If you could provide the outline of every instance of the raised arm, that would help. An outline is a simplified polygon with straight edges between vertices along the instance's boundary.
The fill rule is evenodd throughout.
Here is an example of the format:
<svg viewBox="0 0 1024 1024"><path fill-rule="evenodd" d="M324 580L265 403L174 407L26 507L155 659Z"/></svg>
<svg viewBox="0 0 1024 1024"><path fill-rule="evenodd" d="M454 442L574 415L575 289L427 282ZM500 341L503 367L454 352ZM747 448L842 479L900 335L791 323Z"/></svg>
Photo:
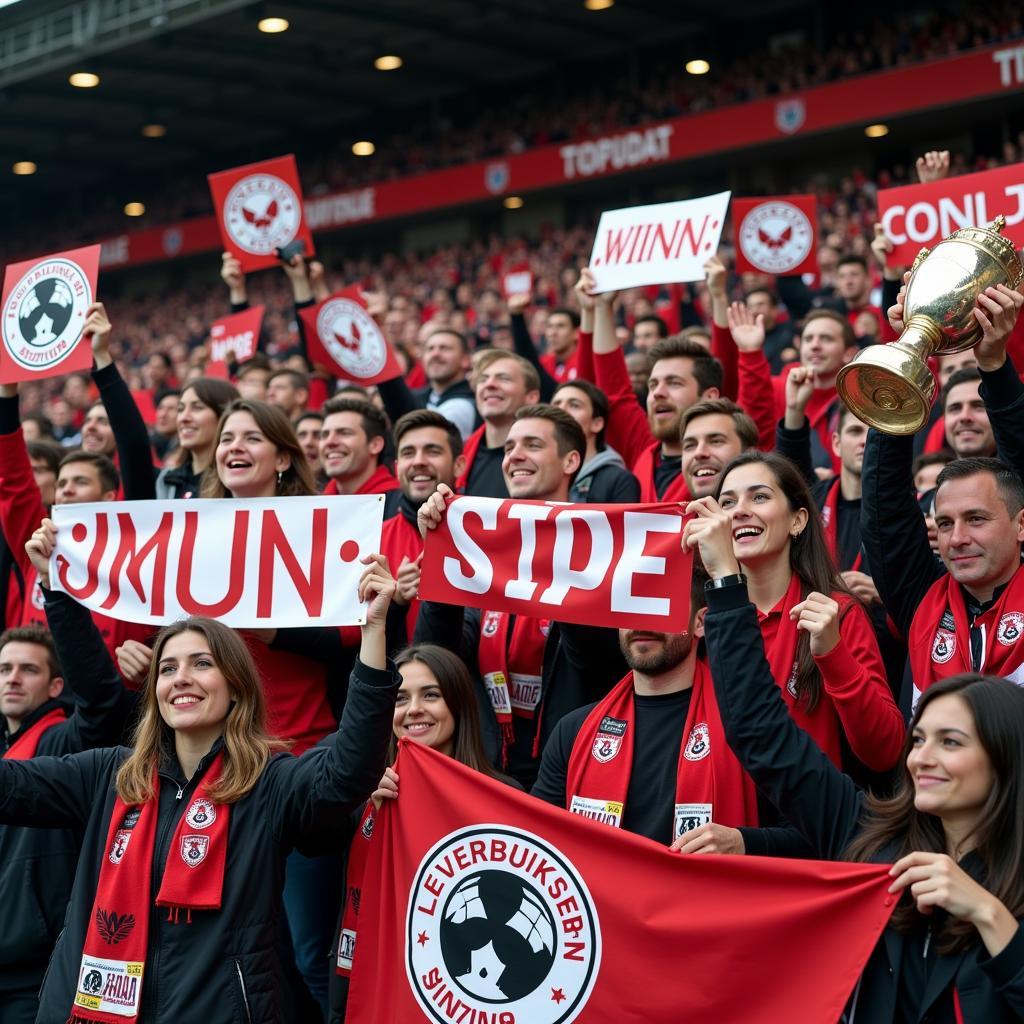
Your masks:
<svg viewBox="0 0 1024 1024"><path fill-rule="evenodd" d="M531 299L529 294L510 296L507 303L513 339L514 351L533 365L540 379L540 400L545 403L550 402L558 383L546 369L540 361L536 346L528 330L525 319L525 311Z"/></svg>
<svg viewBox="0 0 1024 1024"><path fill-rule="evenodd" d="M787 376L785 383L785 412L776 429L776 450L794 463L807 483L812 486L818 481L814 472L809 421L806 416L805 411L814 390L813 374L807 367L795 366Z"/></svg>
<svg viewBox="0 0 1024 1024"><path fill-rule="evenodd" d="M18 388L16 384L0 384L0 529L17 564L23 575L32 569L25 550L25 545L47 510L43 506L39 490L35 482L20 423Z"/></svg>

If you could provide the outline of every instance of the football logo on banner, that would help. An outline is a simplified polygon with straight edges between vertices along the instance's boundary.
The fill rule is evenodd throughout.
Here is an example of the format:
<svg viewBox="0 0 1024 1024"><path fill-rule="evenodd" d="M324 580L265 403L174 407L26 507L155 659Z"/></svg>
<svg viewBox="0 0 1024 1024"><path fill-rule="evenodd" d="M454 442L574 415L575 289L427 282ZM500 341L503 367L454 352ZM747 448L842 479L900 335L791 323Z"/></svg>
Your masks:
<svg viewBox="0 0 1024 1024"><path fill-rule="evenodd" d="M361 299L358 288L353 287L331 296L318 305L300 310L300 315L306 328L307 345L312 362L328 368L337 376L366 385L393 379L402 375L402 369L378 325Z"/></svg>
<svg viewBox="0 0 1024 1024"><path fill-rule="evenodd" d="M532 1024L569 1024L583 1011L596 980L601 958L601 933L594 902L579 872L560 851L529 832L500 825L481 825L460 829L444 837L422 860L410 890L405 941L407 975L412 992L427 1018L442 1024L455 1019L528 1021Z"/></svg>
<svg viewBox="0 0 1024 1024"><path fill-rule="evenodd" d="M733 205L737 272L755 271L771 274L787 275L814 271L816 264L815 235L816 202L814 196L790 196L759 200L737 199Z"/></svg>
<svg viewBox="0 0 1024 1024"><path fill-rule="evenodd" d="M305 221L301 187L294 157L290 155L209 175L209 182L225 248L238 258L245 272L277 265L277 250L298 239L305 243L304 255L308 258L313 252L312 239Z"/></svg>
<svg viewBox="0 0 1024 1024"><path fill-rule="evenodd" d="M79 346L87 310L95 299L100 246L90 246L8 266L4 279L2 329L3 350L0 354L0 376L5 384L89 369L93 357L89 345Z"/></svg>

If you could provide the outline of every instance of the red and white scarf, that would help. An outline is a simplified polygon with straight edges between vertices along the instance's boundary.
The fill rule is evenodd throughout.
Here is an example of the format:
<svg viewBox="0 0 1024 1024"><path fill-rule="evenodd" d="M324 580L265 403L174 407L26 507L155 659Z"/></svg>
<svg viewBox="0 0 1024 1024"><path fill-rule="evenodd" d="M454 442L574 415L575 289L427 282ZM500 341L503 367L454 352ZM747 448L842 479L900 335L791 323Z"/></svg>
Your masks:
<svg viewBox="0 0 1024 1024"><path fill-rule="evenodd" d="M948 573L940 578L928 589L911 623L908 641L908 654L912 673L915 706L921 693L940 679L966 672L977 671L1001 676L1019 684L1024 684L1024 569L1019 567L996 602L975 620L974 625L982 631L982 663L975 668L971 664L970 623L961 588Z"/></svg>
<svg viewBox="0 0 1024 1024"><path fill-rule="evenodd" d="M685 502L692 499L682 472L670 482L663 495L659 496L656 489L655 470L660 462L661 442L655 442L638 456L632 467L632 471L639 481L641 489L640 502L645 503L674 502Z"/></svg>
<svg viewBox="0 0 1024 1024"><path fill-rule="evenodd" d="M159 813L158 795L140 806L129 806L118 796L115 800L85 941L74 1001L70 1011L69 1024L92 1021L120 1024L138 1021L145 972L151 902L151 873ZM214 758L196 792L180 817L167 857L156 905L169 908L168 918L177 923L180 910L185 909L190 923L192 910L218 910L221 906L229 829L230 805L215 804L207 793L219 778L223 762L223 751Z"/></svg>
<svg viewBox="0 0 1024 1024"><path fill-rule="evenodd" d="M502 731L502 764L507 764L507 748L514 740L513 717L537 719L539 735L540 708L542 700L542 676L545 644L550 627L550 620L517 615L509 638L510 614L485 610L482 614L478 656L480 669L494 712Z"/></svg>
<svg viewBox="0 0 1024 1024"><path fill-rule="evenodd" d="M673 839L710 821L731 827L758 825L756 789L726 742L709 670L701 660L695 662L693 689L679 756L673 822ZM567 772L566 805L570 811L620 828L622 824L634 757L636 722L633 676L630 672L590 713L581 726L570 755Z"/></svg>
<svg viewBox="0 0 1024 1024"><path fill-rule="evenodd" d="M467 486L477 452L481 445L485 445L485 433L486 425L480 425L466 440L462 451L465 461L465 466L463 471L456 481L455 489L459 494L464 493Z"/></svg>
<svg viewBox="0 0 1024 1024"><path fill-rule="evenodd" d="M344 904L338 948L336 952L336 974L347 977L351 975L360 905L361 894L370 848L376 813L373 803L369 800L350 847L346 873Z"/></svg>
<svg viewBox="0 0 1024 1024"><path fill-rule="evenodd" d="M836 565L840 570L844 570L840 562L841 554L838 541L838 501L840 494L840 477L838 475L828 489L821 511L821 520L825 535L826 543ZM860 570L862 562L862 552L859 550L849 570L854 571Z"/></svg>
<svg viewBox="0 0 1024 1024"><path fill-rule="evenodd" d="M55 708L38 720L14 741L3 756L4 759L17 760L30 759L35 756L41 736L52 727L67 719L63 709Z"/></svg>

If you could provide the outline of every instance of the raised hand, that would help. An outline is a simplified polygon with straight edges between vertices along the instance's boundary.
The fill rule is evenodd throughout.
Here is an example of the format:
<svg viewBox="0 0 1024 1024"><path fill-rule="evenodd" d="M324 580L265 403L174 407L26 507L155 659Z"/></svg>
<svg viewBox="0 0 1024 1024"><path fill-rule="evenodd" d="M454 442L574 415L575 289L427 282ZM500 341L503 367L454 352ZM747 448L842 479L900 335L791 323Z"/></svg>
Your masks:
<svg viewBox="0 0 1024 1024"><path fill-rule="evenodd" d="M714 579L738 573L739 566L734 553L732 533L732 519L728 512L722 510L717 501L710 496L689 502L684 510L691 518L685 524L682 539L683 548L691 550L698 549L706 571Z"/></svg>
<svg viewBox="0 0 1024 1024"><path fill-rule="evenodd" d="M83 335L89 338L95 364L98 369L102 369L114 362L109 351L110 338L112 331L112 326L102 302L94 302L86 309L86 318L82 327Z"/></svg>
<svg viewBox="0 0 1024 1024"><path fill-rule="evenodd" d="M397 589L394 603L401 605L408 605L418 597L423 552L412 561L408 557L404 557L396 576Z"/></svg>
<svg viewBox="0 0 1024 1024"><path fill-rule="evenodd" d="M446 484L440 483L435 491L420 507L417 513L417 524L422 537L426 537L428 531L437 528L443 520L447 509L446 499L454 496L453 490Z"/></svg>
<svg viewBox="0 0 1024 1024"><path fill-rule="evenodd" d="M760 313L754 318L743 303L735 302L728 307L727 315L729 328L737 348L741 352L757 352L763 347L765 340L764 316Z"/></svg>
<svg viewBox="0 0 1024 1024"><path fill-rule="evenodd" d="M49 562L56 544L57 528L51 519L45 517L38 528L26 543L26 552L37 574L41 586L49 589L50 585L49 568Z"/></svg>
<svg viewBox="0 0 1024 1024"><path fill-rule="evenodd" d="M815 390L814 372L808 367L795 365L786 376L785 383L785 405L784 424L787 429L798 430L803 426L806 408Z"/></svg>
<svg viewBox="0 0 1024 1024"><path fill-rule="evenodd" d="M790 618L796 620L798 631L803 630L809 634L811 654L817 657L824 656L833 650L840 641L839 620L839 606L836 601L818 592L811 592L805 600L791 608Z"/></svg>
<svg viewBox="0 0 1024 1024"><path fill-rule="evenodd" d="M950 151L929 151L915 161L919 180L922 184L945 179L949 175L950 165Z"/></svg>
<svg viewBox="0 0 1024 1024"><path fill-rule="evenodd" d="M973 313L982 329L982 338L974 348L980 370L991 371L999 369L1005 363L1007 342L1024 302L1024 295L1002 284L995 287L989 287L979 295Z"/></svg>
<svg viewBox="0 0 1024 1024"><path fill-rule="evenodd" d="M399 775L389 766L385 771L376 790L372 793L371 798L375 809L379 810L384 799L397 799L398 791Z"/></svg>
<svg viewBox="0 0 1024 1024"><path fill-rule="evenodd" d="M246 279L241 267L240 261L230 252L223 252L222 257L221 276L228 288L231 303L237 305L244 304L247 300Z"/></svg>
<svg viewBox="0 0 1024 1024"><path fill-rule="evenodd" d="M153 656L153 650L139 641L128 639L124 644L116 648L115 653L119 670L124 678L133 683L140 684L144 682L148 675Z"/></svg>

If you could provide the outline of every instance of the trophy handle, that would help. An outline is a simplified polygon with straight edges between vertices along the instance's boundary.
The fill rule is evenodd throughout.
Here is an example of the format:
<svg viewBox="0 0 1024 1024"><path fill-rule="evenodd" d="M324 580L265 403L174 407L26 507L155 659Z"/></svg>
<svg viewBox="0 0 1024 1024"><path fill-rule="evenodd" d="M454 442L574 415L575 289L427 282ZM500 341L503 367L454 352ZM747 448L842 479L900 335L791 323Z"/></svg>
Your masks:
<svg viewBox="0 0 1024 1024"><path fill-rule="evenodd" d="M917 270L920 264L930 255L930 251L927 247L923 247L916 256L911 266L910 271L912 273Z"/></svg>

